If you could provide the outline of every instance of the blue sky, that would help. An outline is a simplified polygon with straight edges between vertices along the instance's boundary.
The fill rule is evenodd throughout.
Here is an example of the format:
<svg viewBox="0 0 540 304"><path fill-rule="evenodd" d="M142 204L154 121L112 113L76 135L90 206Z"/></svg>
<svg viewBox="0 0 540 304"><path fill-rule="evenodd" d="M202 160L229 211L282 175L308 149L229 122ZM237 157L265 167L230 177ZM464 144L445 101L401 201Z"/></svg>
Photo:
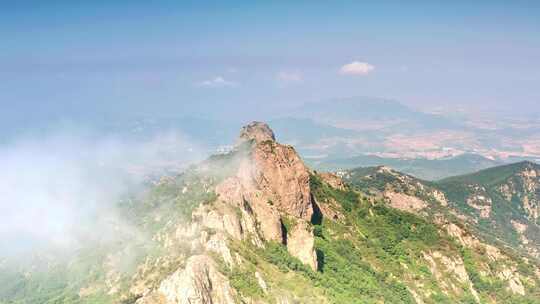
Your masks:
<svg viewBox="0 0 540 304"><path fill-rule="evenodd" d="M171 115L185 115L223 110L222 115L239 111L269 113L273 110L322 99L362 95L391 98L413 106L428 108L452 105L467 105L482 109L505 107L540 110L540 4L536 1L406 1L314 1L18 1L12 5L3 0L0 4L0 103L9 116L28 115L38 117L54 113L68 117L83 112ZM347 63L351 69L342 70Z"/></svg>

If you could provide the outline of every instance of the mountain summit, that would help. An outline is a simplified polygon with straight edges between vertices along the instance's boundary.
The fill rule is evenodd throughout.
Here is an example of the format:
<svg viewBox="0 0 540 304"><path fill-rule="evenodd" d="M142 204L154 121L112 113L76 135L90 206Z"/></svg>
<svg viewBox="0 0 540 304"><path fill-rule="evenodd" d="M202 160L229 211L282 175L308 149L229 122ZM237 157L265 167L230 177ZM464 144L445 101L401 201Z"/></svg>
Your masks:
<svg viewBox="0 0 540 304"><path fill-rule="evenodd" d="M258 122L255 121L241 128L239 138L239 142L241 142L249 140L253 140L258 143L268 140L271 141L275 141L275 137L274 133L266 123Z"/></svg>

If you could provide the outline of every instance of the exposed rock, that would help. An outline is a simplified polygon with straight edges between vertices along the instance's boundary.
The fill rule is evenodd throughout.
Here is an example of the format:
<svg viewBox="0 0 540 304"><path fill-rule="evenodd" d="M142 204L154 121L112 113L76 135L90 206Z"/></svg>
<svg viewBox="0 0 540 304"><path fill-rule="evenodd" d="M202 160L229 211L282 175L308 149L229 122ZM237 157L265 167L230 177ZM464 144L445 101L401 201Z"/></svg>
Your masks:
<svg viewBox="0 0 540 304"><path fill-rule="evenodd" d="M516 294L525 295L525 289L519 277L519 276L514 268L510 268L506 267L498 274L499 278L500 278L508 282L508 288L512 293Z"/></svg>
<svg viewBox="0 0 540 304"><path fill-rule="evenodd" d="M418 294L417 292L416 292L412 289L410 288L408 288L406 289L410 292L414 299L417 304L423 304L425 303L422 299Z"/></svg>
<svg viewBox="0 0 540 304"><path fill-rule="evenodd" d="M379 166L377 169L377 173L381 173L394 174L396 173L393 169L387 166Z"/></svg>
<svg viewBox="0 0 540 304"><path fill-rule="evenodd" d="M341 178L335 174L331 173L319 173L319 175L323 181L327 183L332 187L336 189L343 190L347 189L345 184Z"/></svg>
<svg viewBox="0 0 540 304"><path fill-rule="evenodd" d="M530 242L524 234L527 230L528 226L527 225L514 220L511 220L511 222L514 228L519 235L521 240L522 244L526 245Z"/></svg>
<svg viewBox="0 0 540 304"><path fill-rule="evenodd" d="M486 255L493 261L494 261L498 260L502 258L502 254L500 250L497 248L491 245L487 244L485 244Z"/></svg>
<svg viewBox="0 0 540 304"><path fill-rule="evenodd" d="M341 220L345 218L345 217L338 202L332 199L324 201L319 201L315 199L314 203L319 209L323 217L328 219L337 220Z"/></svg>
<svg viewBox="0 0 540 304"><path fill-rule="evenodd" d="M273 142L263 142L258 144L254 147L252 155L253 167L251 171L251 177L256 186L260 189L270 202L274 205L281 211L293 216L309 220L313 212L309 180L310 178L309 171L293 148Z"/></svg>
<svg viewBox="0 0 540 304"><path fill-rule="evenodd" d="M499 249L491 245L483 243L476 237L469 232L460 227L453 223L448 222L444 223L438 223L445 228L447 233L454 238L464 246L468 248L475 248L481 250L485 250L485 254L490 260L495 261L499 260L504 257Z"/></svg>
<svg viewBox="0 0 540 304"><path fill-rule="evenodd" d="M391 207L401 210L409 212L416 212L425 208L429 205L422 200L414 196L412 196L402 193L398 193L389 191L385 191L384 195L389 201Z"/></svg>
<svg viewBox="0 0 540 304"><path fill-rule="evenodd" d="M260 122L255 121L245 126L241 129L238 142L241 143L246 141L253 140L257 143L267 141L275 141L275 136L273 132L267 124Z"/></svg>
<svg viewBox="0 0 540 304"><path fill-rule="evenodd" d="M268 293L268 287L261 274L257 271L255 272L255 276L259 285L265 294Z"/></svg>
<svg viewBox="0 0 540 304"><path fill-rule="evenodd" d="M260 231L262 239L269 241L282 241L282 233L280 216L276 208L269 204L269 199L251 183L237 177L229 177L215 188L220 200L236 206L242 212L240 221L242 230L247 232L254 236L258 236Z"/></svg>
<svg viewBox="0 0 540 304"><path fill-rule="evenodd" d="M512 189L511 184L503 184L499 186L498 190L501 195L509 202L512 200L513 194L514 189Z"/></svg>
<svg viewBox="0 0 540 304"><path fill-rule="evenodd" d="M477 303L480 303L480 299L478 293L474 288L465 268L463 260L459 256L453 257L449 257L438 251L434 251L430 253L424 253L424 257L428 263L430 270L435 276L437 280L443 288L449 289L459 294L460 290L459 285L467 285ZM457 284L444 280L448 275L455 279Z"/></svg>
<svg viewBox="0 0 540 304"><path fill-rule="evenodd" d="M447 223L442 225L445 227L448 234L453 237L463 245L463 246L471 248L475 246L479 243L478 239L469 233L468 233L460 227L453 223Z"/></svg>
<svg viewBox="0 0 540 304"><path fill-rule="evenodd" d="M233 206L228 205L221 202L217 202L211 206L201 206L196 210L194 212L192 216L195 222L200 222L203 227L225 232L235 239L239 240L243 239L243 230L240 216L236 211Z"/></svg>
<svg viewBox="0 0 540 304"><path fill-rule="evenodd" d="M523 199L523 204L524 208L527 212L528 213L530 218L534 219L538 219L540 216L540 202L537 200L533 200L526 196L525 196L521 199Z"/></svg>
<svg viewBox="0 0 540 304"><path fill-rule="evenodd" d="M234 266L235 262L232 255L230 250L227 245L227 241L225 236L221 233L216 233L209 238L206 242L205 247L206 250L214 252L220 255L224 262L231 268Z"/></svg>
<svg viewBox="0 0 540 304"><path fill-rule="evenodd" d="M448 202L445 195L442 191L439 190L435 190L432 192L432 196L443 206L448 206Z"/></svg>
<svg viewBox="0 0 540 304"><path fill-rule="evenodd" d="M262 236L265 240L270 241L283 242L283 235L281 219L278 211L273 206L269 205L268 201L264 196L260 195L251 196L250 201L253 202L252 209L257 219L259 230L262 234Z"/></svg>
<svg viewBox="0 0 540 304"><path fill-rule="evenodd" d="M309 171L293 148L275 142L273 133L268 126L262 123L253 123L241 129L240 140L254 139L255 143L251 147L251 153L240 162L236 175L227 179L216 187L216 192L223 201L233 202L237 205L243 202L248 202L251 208L255 213L267 240L273 240L282 234L280 230L275 227L280 226L279 217L279 211L292 216L309 220L313 212L309 181Z"/></svg>
<svg viewBox="0 0 540 304"><path fill-rule="evenodd" d="M235 175L226 179L216 186L215 191L220 201L231 206L236 206L241 212L240 218L236 217L224 208L218 212L210 211L201 219L205 226L215 229L227 230L226 223L230 223L229 234L235 235L239 238L245 238L246 230L268 241L283 242L284 233L282 229L281 214L295 218L301 224L291 232L288 241L289 251L315 270L318 265L313 245L315 239L307 224L313 213L313 205L311 200L310 179L310 172L292 147L276 143L273 132L266 124L255 122L243 128L240 134L239 142L253 141L250 147L251 151L246 157L239 162L238 169ZM228 214L229 218L226 222L224 214ZM256 221L256 227L251 217L252 215Z"/></svg>
<svg viewBox="0 0 540 304"><path fill-rule="evenodd" d="M208 256L202 255L190 257L184 269L178 270L161 283L158 291L166 300L166 304L234 304L234 291L230 286L227 278L217 271L215 264Z"/></svg>
<svg viewBox="0 0 540 304"><path fill-rule="evenodd" d="M469 189L471 190L472 194L467 197L467 204L473 208L479 211L480 218L489 218L491 214L492 200L487 193L486 189L484 187L477 185L469 185Z"/></svg>
<svg viewBox="0 0 540 304"><path fill-rule="evenodd" d="M226 179L216 186L215 191L219 198L219 200L223 201L236 206L240 206L244 200L244 194L247 190L243 185L241 179L235 176Z"/></svg>
<svg viewBox="0 0 540 304"><path fill-rule="evenodd" d="M316 271L317 269L317 258L316 253L314 247L314 238L313 233L310 227L306 221L299 220L294 226L288 235L287 240L287 248L290 254L296 257L305 264L309 266Z"/></svg>
<svg viewBox="0 0 540 304"><path fill-rule="evenodd" d="M520 172L506 180L506 181L498 186L497 190L510 204L514 198L518 198L529 218L535 220L540 217L540 170L536 169L535 165L530 163L525 163L523 168Z"/></svg>
<svg viewBox="0 0 540 304"><path fill-rule="evenodd" d="M161 294L155 293L148 295L139 299L134 303L137 304L169 304L171 303L166 301L168 300Z"/></svg>

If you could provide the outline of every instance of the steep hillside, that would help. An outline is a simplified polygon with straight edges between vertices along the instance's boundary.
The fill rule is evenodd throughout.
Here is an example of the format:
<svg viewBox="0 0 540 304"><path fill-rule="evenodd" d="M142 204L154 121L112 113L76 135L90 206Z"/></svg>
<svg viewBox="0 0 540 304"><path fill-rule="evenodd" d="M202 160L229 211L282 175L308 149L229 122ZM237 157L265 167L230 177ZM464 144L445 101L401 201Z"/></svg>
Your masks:
<svg viewBox="0 0 540 304"><path fill-rule="evenodd" d="M375 167L359 168L348 171L344 174L345 180L359 189L370 190L382 197L388 199L391 205L400 208L398 201L404 201L411 205L410 209L421 209L430 214L439 210L432 205L427 209L424 201L440 201L445 207L446 212L460 218L464 223L468 223L476 232L493 242L497 242L502 246L511 247L535 258L540 258L540 228L538 223L539 165L528 162L522 162L514 164L491 168L467 175L448 178L438 182L429 182L398 172L386 167ZM420 197L421 201L415 200Z"/></svg>
<svg viewBox="0 0 540 304"><path fill-rule="evenodd" d="M456 208L472 219L480 229L495 236L500 240L511 246L520 246L527 249L536 257L540 257L540 165L529 162L521 162L519 163L487 169L474 174L448 178L438 183L439 188L445 192Z"/></svg>
<svg viewBox="0 0 540 304"><path fill-rule="evenodd" d="M342 178L331 173L318 173L307 168L293 147L278 143L273 132L266 124L255 122L243 127L231 153L214 156L176 176L165 177L149 185L146 191L126 198L118 207L137 233L120 234L110 242L110 237L82 245L69 256L60 258L51 252L33 256L24 264L7 259L0 263L0 303L111 303L134 304L338 303L540 303L540 269L536 260L522 256L516 251L486 240L465 217L449 207L453 204L437 185L424 182L384 167L352 171Z"/></svg>

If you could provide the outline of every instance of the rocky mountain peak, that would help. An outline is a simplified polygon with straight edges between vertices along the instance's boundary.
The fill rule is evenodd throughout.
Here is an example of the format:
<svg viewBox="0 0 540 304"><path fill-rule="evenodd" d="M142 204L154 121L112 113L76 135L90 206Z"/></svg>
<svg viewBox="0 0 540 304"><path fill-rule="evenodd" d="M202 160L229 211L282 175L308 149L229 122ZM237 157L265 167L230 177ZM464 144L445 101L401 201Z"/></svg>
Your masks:
<svg viewBox="0 0 540 304"><path fill-rule="evenodd" d="M267 124L258 122L254 122L242 128L240 138L251 139L255 141L249 161L250 163L249 172L241 172L241 176L245 176L249 175L251 182L257 189L262 191L267 199L273 203L278 210L291 216L308 220L312 217L313 211L310 193L309 170L293 147L276 142L274 134Z"/></svg>
<svg viewBox="0 0 540 304"><path fill-rule="evenodd" d="M259 122L254 122L242 128L240 135L240 142L253 141L249 153L241 161L235 174L226 179L215 188L219 198L227 204L231 204L243 207L247 205L252 211L258 226L257 230L261 232L260 238L264 240L280 242L287 246L289 252L313 269L317 269L317 260L314 248L314 236L309 224L314 211L310 186L310 172L292 146L276 143L274 134L267 124ZM295 228L289 231L284 228L283 222L285 218L296 222Z"/></svg>
<svg viewBox="0 0 540 304"><path fill-rule="evenodd" d="M257 143L267 141L275 141L275 137L274 133L271 129L266 123L254 121L241 128L238 142L241 143L246 141L253 140Z"/></svg>

